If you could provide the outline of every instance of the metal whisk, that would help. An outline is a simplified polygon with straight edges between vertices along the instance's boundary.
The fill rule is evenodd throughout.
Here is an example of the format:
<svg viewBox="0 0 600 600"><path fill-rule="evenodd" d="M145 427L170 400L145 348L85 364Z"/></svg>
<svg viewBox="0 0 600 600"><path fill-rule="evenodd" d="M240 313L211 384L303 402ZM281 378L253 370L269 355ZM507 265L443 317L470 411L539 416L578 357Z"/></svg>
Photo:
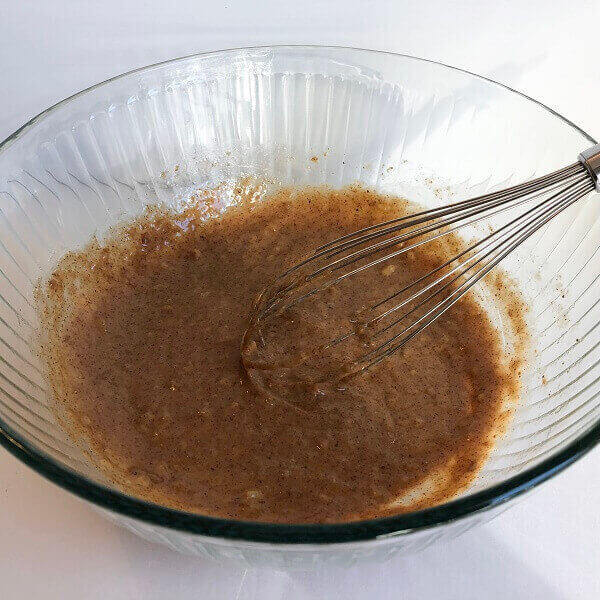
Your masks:
<svg viewBox="0 0 600 600"><path fill-rule="evenodd" d="M372 342L347 372L353 374L370 368L401 348L450 308L511 252L562 211L595 189L600 192L600 144L580 154L576 163L536 179L499 191L395 219L348 234L318 248L313 255L290 269L269 286L258 299L251 320L250 332L258 332L269 315L278 314L344 280L392 259L413 249L503 212L523 206L516 216L512 215L507 223L472 243L453 257L398 290L390 290L390 294L360 313L360 327L352 326L348 332L321 344L321 348L333 347L366 330ZM349 315L349 320L356 324L357 315Z"/></svg>

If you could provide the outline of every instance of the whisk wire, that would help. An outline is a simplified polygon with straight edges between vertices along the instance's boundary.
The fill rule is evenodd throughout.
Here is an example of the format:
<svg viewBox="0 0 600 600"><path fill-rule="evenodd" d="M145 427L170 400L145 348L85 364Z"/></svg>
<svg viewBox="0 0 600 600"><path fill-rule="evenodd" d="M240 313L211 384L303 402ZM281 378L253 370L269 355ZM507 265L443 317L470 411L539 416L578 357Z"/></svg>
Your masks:
<svg viewBox="0 0 600 600"><path fill-rule="evenodd" d="M296 268L327 253L343 246L351 238L356 238L356 242L364 242L374 238L361 236L365 233L377 229L384 229L388 232L395 230L389 228L396 223L403 223L399 228L409 227L426 221L477 205L496 200L503 202L539 191L544 191L553 185L563 183L571 177L580 175L586 171L580 163L575 163L569 166L542 177L495 192L493 192L470 199L418 212L364 228L338 238L318 248L312 256L296 266ZM376 233L373 237L378 237L382 233Z"/></svg>
<svg viewBox="0 0 600 600"><path fill-rule="evenodd" d="M424 227L378 243L336 261L312 273L309 277L318 275L322 272L335 266L342 261L348 261L340 266L344 267L364 255L393 245L411 237L428 233L437 229L446 227L474 215L480 215L478 218L468 223L461 223L460 227L483 220L492 215L481 215L481 212L518 200L518 198L488 198L494 195L487 195L477 198L477 208L470 207L461 207L462 202L448 207L443 213L430 215L436 212L435 208L418 214L426 215L418 218L412 215L401 225L387 227L380 232L373 233L343 244L336 245L322 254L313 256L313 260L326 254L329 258L357 245L363 244L372 239L398 231L450 214L460 213L450 219L441 220ZM558 183L554 183L542 190L535 189L526 197L521 196L519 202L498 210L508 210L519 204L530 201L539 195L552 190ZM559 182L563 184L575 176L581 176L585 173L579 164L580 169L568 174L567 179ZM386 223L395 223L395 219ZM445 230L441 235L449 233ZM454 205L458 208L450 208Z"/></svg>

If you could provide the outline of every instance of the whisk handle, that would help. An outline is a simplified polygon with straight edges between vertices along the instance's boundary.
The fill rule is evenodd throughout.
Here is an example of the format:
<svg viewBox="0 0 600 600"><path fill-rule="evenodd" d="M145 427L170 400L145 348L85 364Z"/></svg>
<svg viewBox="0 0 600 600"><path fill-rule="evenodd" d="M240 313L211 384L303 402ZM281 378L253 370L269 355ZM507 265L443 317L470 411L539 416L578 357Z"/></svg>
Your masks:
<svg viewBox="0 0 600 600"><path fill-rule="evenodd" d="M596 144L596 145L586 150L579 155L579 160L586 168L592 177L596 186L596 190L600 192L600 144Z"/></svg>

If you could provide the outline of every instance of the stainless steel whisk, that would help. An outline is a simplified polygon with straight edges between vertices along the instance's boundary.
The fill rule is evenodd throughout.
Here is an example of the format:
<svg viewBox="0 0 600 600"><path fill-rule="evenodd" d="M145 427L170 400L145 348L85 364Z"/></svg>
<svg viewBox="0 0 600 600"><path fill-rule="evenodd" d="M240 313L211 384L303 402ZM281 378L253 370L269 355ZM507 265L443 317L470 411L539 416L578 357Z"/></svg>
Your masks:
<svg viewBox="0 0 600 600"><path fill-rule="evenodd" d="M360 317L362 331L367 330L374 343L353 364L348 372L352 374L370 368L401 348L443 314L511 252L562 211L595 189L600 192L600 143L579 155L578 162L546 175L503 190L421 212L365 228L339 238L316 249L315 253L283 274L260 295L250 325L260 332L261 323L271 314L285 310L343 280L388 261L405 252L503 212L524 205L523 210L505 224L469 245L452 258L363 311ZM322 344L321 348L332 347L357 334L357 328L353 328L347 333Z"/></svg>

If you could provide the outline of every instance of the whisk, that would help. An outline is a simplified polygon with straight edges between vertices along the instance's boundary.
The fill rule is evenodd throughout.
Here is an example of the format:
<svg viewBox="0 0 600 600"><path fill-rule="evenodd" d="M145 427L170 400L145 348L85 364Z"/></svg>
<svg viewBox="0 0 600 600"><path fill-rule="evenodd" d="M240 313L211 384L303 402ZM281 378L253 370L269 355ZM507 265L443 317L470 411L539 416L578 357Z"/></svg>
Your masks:
<svg viewBox="0 0 600 600"><path fill-rule="evenodd" d="M354 374L370 368L399 350L448 310L510 253L562 211L595 189L600 192L600 143L580 154L577 162L546 175L503 190L380 223L343 236L316 249L313 254L284 273L263 291L256 302L244 343L251 338L261 340L261 328L271 315L278 314L339 283L393 259L411 250L458 231L465 227L481 223L500 213L522 207L516 215L510 212L508 222L473 242L448 260L366 308L360 315L348 315L348 322L353 324L348 331L320 344L319 348L331 348L367 331L370 342L363 354L349 365L345 375Z"/></svg>

